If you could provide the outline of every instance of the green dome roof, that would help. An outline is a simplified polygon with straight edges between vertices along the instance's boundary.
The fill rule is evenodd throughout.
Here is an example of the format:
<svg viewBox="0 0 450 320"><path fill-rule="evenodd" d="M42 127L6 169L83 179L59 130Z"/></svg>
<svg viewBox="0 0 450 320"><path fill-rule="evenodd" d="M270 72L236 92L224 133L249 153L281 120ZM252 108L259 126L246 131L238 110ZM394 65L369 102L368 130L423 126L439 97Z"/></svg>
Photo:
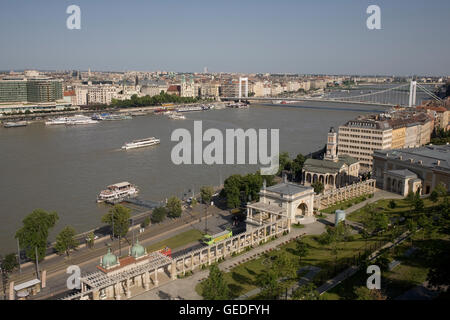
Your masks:
<svg viewBox="0 0 450 320"><path fill-rule="evenodd" d="M107 254L104 255L102 259L102 267L110 267L115 265L118 263L117 258L111 251L111 248L108 248L108 250Z"/></svg>
<svg viewBox="0 0 450 320"><path fill-rule="evenodd" d="M146 254L146 252L145 248L141 245L140 245L138 240L136 240L136 242L131 249L131 256L137 258L138 258Z"/></svg>

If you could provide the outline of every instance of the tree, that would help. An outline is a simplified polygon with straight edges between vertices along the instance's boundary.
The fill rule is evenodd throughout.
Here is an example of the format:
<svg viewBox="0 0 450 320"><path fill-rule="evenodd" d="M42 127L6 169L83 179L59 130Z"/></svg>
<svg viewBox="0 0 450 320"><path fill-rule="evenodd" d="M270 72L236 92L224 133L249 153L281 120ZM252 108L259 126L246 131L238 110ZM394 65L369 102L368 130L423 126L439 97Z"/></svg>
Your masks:
<svg viewBox="0 0 450 320"><path fill-rule="evenodd" d="M167 212L167 216L171 218L177 218L181 216L182 211L182 207L181 200L174 196L170 198L169 198L167 203L166 206Z"/></svg>
<svg viewBox="0 0 450 320"><path fill-rule="evenodd" d="M444 184L442 182L440 183L435 187L434 191L436 191L440 197L445 197L447 194L447 190Z"/></svg>
<svg viewBox="0 0 450 320"><path fill-rule="evenodd" d="M214 193L214 189L210 186L202 186L200 190L202 202L209 205L211 201L212 197Z"/></svg>
<svg viewBox="0 0 450 320"><path fill-rule="evenodd" d="M207 279L203 282L202 287L202 295L205 300L227 300L231 298L231 293L227 284L224 278L224 274L219 268L217 264L212 264L209 268L209 275Z"/></svg>
<svg viewBox="0 0 450 320"><path fill-rule="evenodd" d="M292 161L291 166L291 170L294 177L294 180L298 181L301 180L301 176L304 163L306 160L306 158L300 153L299 153L296 158Z"/></svg>
<svg viewBox="0 0 450 320"><path fill-rule="evenodd" d="M317 194L319 194L323 192L324 190L324 186L321 182L317 181L313 183L310 185L314 188L314 192Z"/></svg>
<svg viewBox="0 0 450 320"><path fill-rule="evenodd" d="M9 279L10 273L11 273L19 266L16 255L13 253L11 253L6 255L2 260L0 256L0 260L1 262L0 264L0 268L2 275L2 277L3 293L6 300L6 294L7 284Z"/></svg>
<svg viewBox="0 0 450 320"><path fill-rule="evenodd" d="M450 247L447 243L445 246L434 251L430 259L431 263L431 267L428 272L427 279L432 286L437 287L443 287L443 288L447 287L447 292L450 285Z"/></svg>
<svg viewBox="0 0 450 320"><path fill-rule="evenodd" d="M414 208L415 212L417 212L418 213L423 211L424 209L424 201L419 197L417 197L414 201Z"/></svg>
<svg viewBox="0 0 450 320"><path fill-rule="evenodd" d="M412 208L414 207L416 198L414 192L410 191L407 195L406 200L410 207Z"/></svg>
<svg viewBox="0 0 450 320"><path fill-rule="evenodd" d="M231 175L231 176L227 178L224 182L224 193L227 200L227 204L228 208L235 208L239 206L241 202L240 199L240 195L241 183L242 177L239 175Z"/></svg>
<svg viewBox="0 0 450 320"><path fill-rule="evenodd" d="M87 246L88 244L89 248L92 248L94 246L94 242L95 238L94 232L90 232L88 235L87 240Z"/></svg>
<svg viewBox="0 0 450 320"><path fill-rule="evenodd" d="M260 295L265 299L272 300L277 300L280 296L283 290L281 285L278 280L279 276L278 272L271 268L264 271L257 275L256 279L256 283L261 289Z"/></svg>
<svg viewBox="0 0 450 320"><path fill-rule="evenodd" d="M388 205L390 209L395 209L397 205L395 201L396 200L390 200Z"/></svg>
<svg viewBox="0 0 450 320"><path fill-rule="evenodd" d="M151 218L152 223L158 223L162 222L165 218L167 214L167 211L165 207L157 207L159 208L155 208L152 213Z"/></svg>
<svg viewBox="0 0 450 320"><path fill-rule="evenodd" d="M146 217L142 223L141 225L143 229L144 228L145 228L150 225L151 221L151 217Z"/></svg>
<svg viewBox="0 0 450 320"><path fill-rule="evenodd" d="M429 198L433 203L436 203L439 199L439 195L437 191L435 190L433 190L430 195Z"/></svg>
<svg viewBox="0 0 450 320"><path fill-rule="evenodd" d="M287 152L283 152L279 154L279 169L277 173L277 175L280 175L283 170L288 170L288 172L291 168L292 161L290 160L289 153Z"/></svg>
<svg viewBox="0 0 450 320"><path fill-rule="evenodd" d="M278 273L278 277L281 277L290 279L296 277L297 273L297 268L295 263L292 257L288 255L287 251L282 251L278 253L278 254L274 256L273 267L277 272Z"/></svg>
<svg viewBox="0 0 450 320"><path fill-rule="evenodd" d="M102 222L109 224L113 228L112 233L113 231L113 237L118 236L122 238L126 236L128 232L130 225L131 210L117 203L114 207L109 210L109 213L105 214L102 218Z"/></svg>
<svg viewBox="0 0 450 320"><path fill-rule="evenodd" d="M357 287L354 291L355 296L356 294L356 300L386 300L386 297L382 294L380 290L374 289L369 289L364 286L360 286L362 287Z"/></svg>
<svg viewBox="0 0 450 320"><path fill-rule="evenodd" d="M56 240L55 248L59 254L63 254L65 253L68 257L69 255L71 250L73 250L77 248L79 244L77 240L76 242L75 236L76 234L75 229L69 226L66 226L65 228L61 230L61 232L57 235Z"/></svg>
<svg viewBox="0 0 450 320"><path fill-rule="evenodd" d="M41 209L37 209L23 219L23 227L16 232L15 238L19 239L19 241L21 248L25 249L26 256L32 261L36 261L36 248L38 256L37 258L39 262L45 257L49 232L50 229L54 227L58 219L58 216L56 212L48 212Z"/></svg>
<svg viewBox="0 0 450 320"><path fill-rule="evenodd" d="M258 201L259 199L259 192L260 192L263 185L264 178L258 173L260 172L253 174L248 174L242 178L241 183L241 191L243 191L244 195L246 201Z"/></svg>
<svg viewBox="0 0 450 320"><path fill-rule="evenodd" d="M308 245L300 238L296 240L296 253L299 257L299 263L301 264L303 258L308 255L309 251Z"/></svg>
<svg viewBox="0 0 450 320"><path fill-rule="evenodd" d="M295 300L320 300L320 296L315 285L311 282L308 283L301 286L293 292L293 294L292 298Z"/></svg>

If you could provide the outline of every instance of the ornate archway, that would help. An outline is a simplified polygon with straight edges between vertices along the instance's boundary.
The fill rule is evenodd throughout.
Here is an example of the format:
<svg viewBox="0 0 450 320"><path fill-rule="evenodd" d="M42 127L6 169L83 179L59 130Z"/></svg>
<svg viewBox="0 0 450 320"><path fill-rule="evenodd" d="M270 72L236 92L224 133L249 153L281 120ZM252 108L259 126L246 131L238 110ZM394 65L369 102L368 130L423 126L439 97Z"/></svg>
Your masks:
<svg viewBox="0 0 450 320"><path fill-rule="evenodd" d="M303 216L307 215L308 211L308 208L306 204L304 203L302 203L298 205L296 209L296 216Z"/></svg>

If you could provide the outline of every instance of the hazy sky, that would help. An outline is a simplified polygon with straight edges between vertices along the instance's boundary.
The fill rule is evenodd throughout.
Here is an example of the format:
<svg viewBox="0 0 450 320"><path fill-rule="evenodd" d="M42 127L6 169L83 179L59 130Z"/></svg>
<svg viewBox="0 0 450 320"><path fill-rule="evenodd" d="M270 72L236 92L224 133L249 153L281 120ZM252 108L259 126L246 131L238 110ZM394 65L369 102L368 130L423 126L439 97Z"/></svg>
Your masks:
<svg viewBox="0 0 450 320"><path fill-rule="evenodd" d="M189 0L172 1L126 0L0 0L0 70L35 68L42 69L141 70L145 71L160 70L192 72L201 72L205 66L212 72L280 72L301 73L410 75L419 74L450 75L450 1L446 0L303 0L238 0ZM81 30L66 29L66 9L71 3L81 7ZM368 30L366 8L372 4L380 5L382 30Z"/></svg>

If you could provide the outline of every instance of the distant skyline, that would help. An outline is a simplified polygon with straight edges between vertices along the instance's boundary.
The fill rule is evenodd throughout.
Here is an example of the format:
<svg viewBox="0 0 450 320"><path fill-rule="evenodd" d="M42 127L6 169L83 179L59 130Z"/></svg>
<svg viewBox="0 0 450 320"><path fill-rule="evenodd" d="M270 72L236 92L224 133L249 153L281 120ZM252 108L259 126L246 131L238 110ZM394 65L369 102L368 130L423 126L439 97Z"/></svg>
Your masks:
<svg viewBox="0 0 450 320"><path fill-rule="evenodd" d="M123 71L151 71L202 72L206 66L209 72L328 74L401 75L450 75L450 43L447 39L450 28L450 0L419 0L375 1L357 0L335 1L292 0L268 1L264 0L192 1L165 1L43 0L37 1L15 0L1 0L0 23L0 70L21 70L25 69L62 70ZM81 30L66 29L66 8L73 4L81 7ZM366 8L373 3L381 7L381 30L368 30Z"/></svg>

